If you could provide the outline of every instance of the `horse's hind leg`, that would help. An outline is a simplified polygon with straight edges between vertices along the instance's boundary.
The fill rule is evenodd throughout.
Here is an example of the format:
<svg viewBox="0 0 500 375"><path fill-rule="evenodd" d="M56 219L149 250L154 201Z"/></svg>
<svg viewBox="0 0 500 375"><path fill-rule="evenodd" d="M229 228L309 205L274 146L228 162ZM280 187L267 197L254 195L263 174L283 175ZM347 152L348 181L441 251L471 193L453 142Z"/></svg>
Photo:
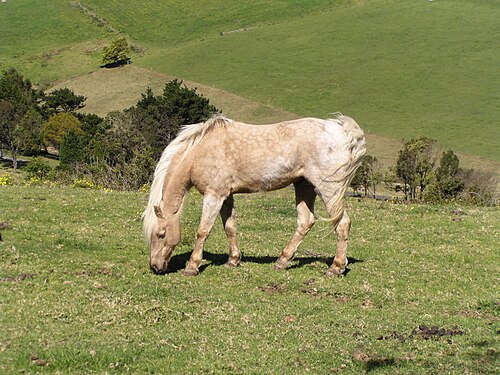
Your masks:
<svg viewBox="0 0 500 375"><path fill-rule="evenodd" d="M224 229L228 239L229 243L229 256L228 260L224 265L230 267L235 267L240 263L241 255L240 251L238 247L236 235L236 220L234 206L234 200L231 194L225 201L220 212Z"/></svg>
<svg viewBox="0 0 500 375"><path fill-rule="evenodd" d="M297 213L297 229L275 264L275 268L281 270L286 268L293 257L298 247L314 224L314 204L316 196L316 193L313 186L304 180L295 184L296 205Z"/></svg>
<svg viewBox="0 0 500 375"><path fill-rule="evenodd" d="M335 257L331 267L327 270L326 275L340 275L344 273L348 262L347 259L347 250L349 234L351 225L351 221L345 209L345 200L343 196L345 189L339 188L340 187L327 186L324 183L320 190L323 201L330 216L330 220L336 231L337 237L337 247Z"/></svg>
<svg viewBox="0 0 500 375"><path fill-rule="evenodd" d="M205 242L222 207L225 198L210 194L206 194L203 199L202 215L197 234L195 245L189 260L185 269L182 273L186 276L193 276L199 274L199 267L203 258L203 247Z"/></svg>
<svg viewBox="0 0 500 375"><path fill-rule="evenodd" d="M347 251L349 234L351 225L351 221L348 215L346 210L344 210L341 218L336 228L337 236L337 247L335 257L333 263L329 269L327 270L326 275L330 276L335 275L340 275L345 272L346 267L348 262L347 257Z"/></svg>

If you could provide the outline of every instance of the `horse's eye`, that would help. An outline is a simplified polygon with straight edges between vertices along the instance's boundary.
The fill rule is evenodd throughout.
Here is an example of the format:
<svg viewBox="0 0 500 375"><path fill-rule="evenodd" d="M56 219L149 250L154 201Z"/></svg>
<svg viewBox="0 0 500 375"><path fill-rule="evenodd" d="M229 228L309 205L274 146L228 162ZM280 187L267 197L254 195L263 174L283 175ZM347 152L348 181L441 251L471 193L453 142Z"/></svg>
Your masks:
<svg viewBox="0 0 500 375"><path fill-rule="evenodd" d="M158 238L160 239L164 239L166 235L166 232L164 231L162 231L158 233Z"/></svg>

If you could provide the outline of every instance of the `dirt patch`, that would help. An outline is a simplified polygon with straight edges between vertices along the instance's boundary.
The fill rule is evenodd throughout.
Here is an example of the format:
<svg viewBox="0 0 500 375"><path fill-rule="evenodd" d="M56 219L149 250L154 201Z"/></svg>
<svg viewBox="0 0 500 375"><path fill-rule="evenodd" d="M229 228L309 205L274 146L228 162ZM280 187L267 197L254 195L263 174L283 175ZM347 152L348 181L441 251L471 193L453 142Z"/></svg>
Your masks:
<svg viewBox="0 0 500 375"><path fill-rule="evenodd" d="M448 343L452 344L451 337L459 335L463 335L466 333L457 326L450 329L436 327L436 326L429 327L425 325L419 325L419 327L412 330L410 334L401 334L394 330L391 334L385 336L381 336L377 337L377 340L397 340L403 342L416 338L426 340L433 339L437 340L442 338L446 338Z"/></svg>
<svg viewBox="0 0 500 375"><path fill-rule="evenodd" d="M37 275L35 274L20 274L15 276L9 277L0 277L0 282L20 282L25 280L32 279Z"/></svg>
<svg viewBox="0 0 500 375"><path fill-rule="evenodd" d="M111 270L111 269L104 267L103 268L96 270L86 270L70 272L66 272L66 274L68 274L78 276L91 277L100 275L111 276L120 277L124 276L120 273L116 273Z"/></svg>
<svg viewBox="0 0 500 375"><path fill-rule="evenodd" d="M12 229L12 222L10 221L6 222L0 222L0 229Z"/></svg>
<svg viewBox="0 0 500 375"><path fill-rule="evenodd" d="M280 294L286 291L286 286L273 283L271 283L264 286L259 286L258 289L270 295L278 294L279 293Z"/></svg>

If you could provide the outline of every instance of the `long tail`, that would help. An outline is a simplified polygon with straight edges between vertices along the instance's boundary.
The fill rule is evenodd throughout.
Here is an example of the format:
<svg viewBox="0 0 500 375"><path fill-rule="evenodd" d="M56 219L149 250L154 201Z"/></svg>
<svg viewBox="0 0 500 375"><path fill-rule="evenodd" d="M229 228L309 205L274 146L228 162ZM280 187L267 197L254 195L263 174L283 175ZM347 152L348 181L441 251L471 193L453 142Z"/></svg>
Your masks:
<svg viewBox="0 0 500 375"><path fill-rule="evenodd" d="M351 156L344 166L343 173L337 177L335 175L338 171L333 172L332 179L341 183L341 190L334 195L334 201L327 204L332 208L329 210L330 217L329 221L333 222L336 225L342 216L344 211L344 195L358 167L360 166L362 158L366 151L366 143L364 133L355 120L348 116L336 113L335 118L330 120L340 125L347 136L348 142L346 146L350 151Z"/></svg>

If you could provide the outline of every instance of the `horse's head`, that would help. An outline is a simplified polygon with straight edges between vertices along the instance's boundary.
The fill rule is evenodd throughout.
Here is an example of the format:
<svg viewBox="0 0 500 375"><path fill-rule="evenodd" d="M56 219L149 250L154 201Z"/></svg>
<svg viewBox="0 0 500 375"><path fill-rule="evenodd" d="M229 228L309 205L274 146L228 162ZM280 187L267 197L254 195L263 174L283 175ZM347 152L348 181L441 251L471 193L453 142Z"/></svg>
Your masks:
<svg viewBox="0 0 500 375"><path fill-rule="evenodd" d="M164 216L160 207L158 206L154 206L154 211L157 219L155 227L151 234L150 243L150 257L149 261L151 270L156 274L163 274L167 272L168 263L175 247L179 241L179 236L178 231L171 226Z"/></svg>

